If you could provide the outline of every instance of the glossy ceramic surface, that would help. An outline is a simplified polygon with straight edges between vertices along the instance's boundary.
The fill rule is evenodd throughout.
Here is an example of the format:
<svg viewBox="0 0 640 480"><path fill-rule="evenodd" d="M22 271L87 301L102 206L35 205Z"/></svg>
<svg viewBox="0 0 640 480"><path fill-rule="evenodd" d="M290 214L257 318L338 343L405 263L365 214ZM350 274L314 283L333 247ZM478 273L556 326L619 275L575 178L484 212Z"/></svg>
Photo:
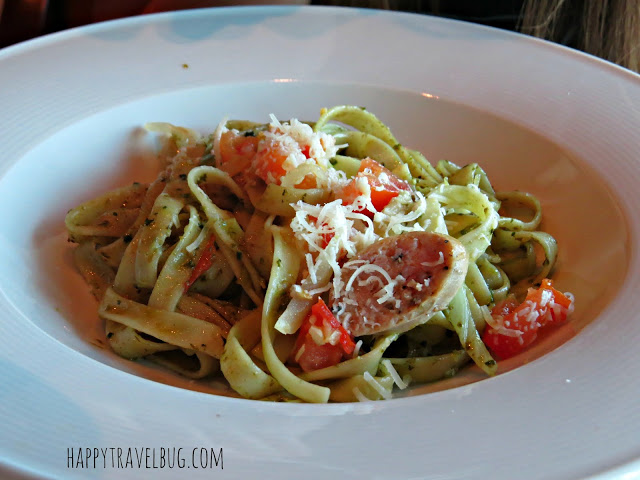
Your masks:
<svg viewBox="0 0 640 480"><path fill-rule="evenodd" d="M334 8L254 7L203 10L136 18L69 31L0 51L0 145L0 200L5 207L0 226L0 370L2 374L0 456L7 475L85 477L87 469L69 468L68 449L150 448L159 455L161 449L182 448L188 468L194 448L224 449L224 471L214 473L239 478L262 476L325 478L335 472L345 478L424 478L563 479L633 474L639 453L640 407L637 402L640 334L638 182L640 178L638 119L640 86L637 76L599 60L529 38L469 24L407 14ZM479 162L499 190L526 189L540 198L545 214L543 227L557 238L561 249L556 284L576 294L577 308L572 321L525 354L501 365L501 375L487 380L473 370L446 383L412 389L405 397L386 402L336 405L272 404L229 398L222 384L196 383L118 358L103 347L104 335L90 294L72 266L62 223L67 209L113 186L153 178L156 171L148 144L136 128L148 121L166 121L208 131L225 115L261 121L273 113L280 118L316 119L321 108L344 103L364 105L389 125L400 140L435 161L443 157L459 164ZM118 469L100 455L88 473L106 477L174 477L179 467L148 469L144 465ZM212 476L212 469L190 468L188 477Z"/></svg>

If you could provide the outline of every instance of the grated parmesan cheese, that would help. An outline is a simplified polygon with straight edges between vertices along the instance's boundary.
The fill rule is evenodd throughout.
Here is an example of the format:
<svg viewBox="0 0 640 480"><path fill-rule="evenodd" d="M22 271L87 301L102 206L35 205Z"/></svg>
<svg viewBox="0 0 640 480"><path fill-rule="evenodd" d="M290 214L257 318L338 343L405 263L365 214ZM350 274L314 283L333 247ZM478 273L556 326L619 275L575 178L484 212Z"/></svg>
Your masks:
<svg viewBox="0 0 640 480"><path fill-rule="evenodd" d="M361 339L356 342L354 350L352 354L352 357L355 358L358 356L363 343Z"/></svg>
<svg viewBox="0 0 640 480"><path fill-rule="evenodd" d="M308 253L305 256L308 272L309 272L312 283L317 283L317 279L316 272L314 266L312 254Z"/></svg>
<svg viewBox="0 0 640 480"><path fill-rule="evenodd" d="M303 165L317 165L325 175L313 175L323 184L318 187L329 187L333 184L346 183L346 175L330 167L330 159L335 156L342 145L337 145L333 136L323 132L315 132L311 126L294 118L287 122L281 122L271 113L268 129L260 134L256 158L254 160L254 166L264 161L263 157L274 155L280 158L284 158L282 165L285 175L282 179L276 178L269 172L266 179L271 183L277 183L281 181L285 184L288 177L287 173L291 172ZM299 179L293 183L298 183Z"/></svg>
<svg viewBox="0 0 640 480"><path fill-rule="evenodd" d="M353 387L352 391L354 395L359 402L368 402L372 400L370 399L363 394L358 387Z"/></svg>
<svg viewBox="0 0 640 480"><path fill-rule="evenodd" d="M220 145L222 134L229 130L226 125L229 117L224 117L217 126L213 133L213 141L212 148L214 159L218 166L221 160Z"/></svg>
<svg viewBox="0 0 640 480"><path fill-rule="evenodd" d="M573 313L575 309L575 297L573 293L569 292L564 292L564 295L570 300L570 304L567 310L567 314L569 315Z"/></svg>
<svg viewBox="0 0 640 480"><path fill-rule="evenodd" d="M427 207L426 199L422 193L418 192L409 192L403 191L397 196L380 212L376 212L374 216L374 222L378 225L382 232L383 238L392 234L399 234L404 232L419 231L424 231L430 224L429 220L422 220L423 215L426 213Z"/></svg>
<svg viewBox="0 0 640 480"><path fill-rule="evenodd" d="M383 387L368 371L365 371L363 375L365 381L373 388L383 399L387 400L392 398L392 394Z"/></svg>
<svg viewBox="0 0 640 480"><path fill-rule="evenodd" d="M305 254L305 258L309 279L313 287L307 291L312 295L325 292L332 289L335 298L341 297L344 287L344 282L341 277L342 268L338 261L343 254L348 258L355 256L357 252L373 243L380 238L375 232L373 223L370 218L355 211L360 208L361 203L355 202L351 205L342 205L342 200L336 200L323 205L310 205L300 201L292 205L295 211L295 215L291 223L291 227L296 237L307 245L309 252ZM321 285L318 272L326 270L327 266L331 270L333 279L328 278ZM331 237L328 244L324 245L327 237Z"/></svg>
<svg viewBox="0 0 640 480"><path fill-rule="evenodd" d="M389 359L385 359L380 362L384 365L387 370L397 386L402 390L407 388L408 384L403 381L400 377L397 371Z"/></svg>
<svg viewBox="0 0 640 480"><path fill-rule="evenodd" d="M300 348L296 354L294 358L296 362L299 362L299 360L303 354L306 347L306 346L304 343Z"/></svg>
<svg viewBox="0 0 640 480"><path fill-rule="evenodd" d="M436 261L430 262L427 261L421 262L421 265L427 267L432 267L437 266L444 263L444 256L442 251L439 252L439 257Z"/></svg>
<svg viewBox="0 0 640 480"><path fill-rule="evenodd" d="M353 283L358 276L362 273L371 273L376 272L381 274L387 282L387 285L393 283L394 281L385 270L378 266L373 264L365 263L357 268L351 276L346 285L345 290L347 292L351 291Z"/></svg>

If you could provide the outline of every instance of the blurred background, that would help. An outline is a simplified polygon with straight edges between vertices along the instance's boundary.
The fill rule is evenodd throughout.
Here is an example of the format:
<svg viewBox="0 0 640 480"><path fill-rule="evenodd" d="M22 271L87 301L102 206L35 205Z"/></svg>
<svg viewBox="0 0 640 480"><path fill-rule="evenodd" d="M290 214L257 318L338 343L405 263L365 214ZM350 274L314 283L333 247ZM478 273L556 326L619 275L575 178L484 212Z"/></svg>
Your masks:
<svg viewBox="0 0 640 480"><path fill-rule="evenodd" d="M0 46L5 46L45 34L73 27L101 21L137 15L174 10L218 6L285 3L344 6L400 10L443 16L477 22L514 30L522 7L522 0L334 0L0 0Z"/></svg>
<svg viewBox="0 0 640 480"><path fill-rule="evenodd" d="M595 55L637 72L640 64L640 0L0 0L0 48L46 34L74 27L112 19L174 10L235 5L300 4L346 6L404 11L446 17L524 33L555 42Z"/></svg>

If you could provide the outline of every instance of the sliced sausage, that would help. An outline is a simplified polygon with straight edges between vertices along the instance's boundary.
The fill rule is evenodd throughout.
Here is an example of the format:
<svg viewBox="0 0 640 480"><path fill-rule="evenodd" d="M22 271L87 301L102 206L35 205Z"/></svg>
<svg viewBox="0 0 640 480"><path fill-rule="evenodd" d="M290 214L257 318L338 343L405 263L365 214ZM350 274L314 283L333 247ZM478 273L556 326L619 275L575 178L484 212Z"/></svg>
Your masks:
<svg viewBox="0 0 640 480"><path fill-rule="evenodd" d="M409 232L379 240L365 249L343 266L340 274L343 282L342 296L331 299L331 307L338 320L355 336L367 335L391 331L405 331L426 320L426 316L446 308L464 282L468 265L468 258L464 246L457 240L447 235L425 232Z"/></svg>

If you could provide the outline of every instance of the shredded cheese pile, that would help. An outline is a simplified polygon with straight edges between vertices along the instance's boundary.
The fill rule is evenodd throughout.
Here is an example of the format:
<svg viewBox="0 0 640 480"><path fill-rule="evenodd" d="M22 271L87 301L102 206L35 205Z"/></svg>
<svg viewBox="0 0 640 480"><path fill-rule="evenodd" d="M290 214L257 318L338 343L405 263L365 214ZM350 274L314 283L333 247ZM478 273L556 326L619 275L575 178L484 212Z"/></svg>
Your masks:
<svg viewBox="0 0 640 480"><path fill-rule="evenodd" d="M329 168L331 158L335 156L341 147L336 145L334 137L323 132L314 132L311 126L293 118L290 122L281 123L272 113L269 130L264 133L265 142L279 148L287 157L283 165L284 169L288 172L305 163L311 161L325 168ZM303 152L307 150L307 155Z"/></svg>
<svg viewBox="0 0 640 480"><path fill-rule="evenodd" d="M331 290L332 296L336 299L334 315L348 331L352 314L345 312L347 305L357 305L357 300L350 295L355 282L359 286L375 283L380 287L368 302L376 301L379 305L387 303L398 309L402 301L393 295L397 286L405 283L406 279L400 275L393 279L382 267L362 260L351 260L359 252L381 238L388 236L390 231L397 233L404 231L421 231L425 229L416 221L425 213L426 203L424 196L418 192L405 192L397 197L381 212L375 210L371 202L366 179L362 179L364 182L362 186L356 183L362 194L351 205L343 205L341 199L319 206L299 202L294 205L295 216L291 223L291 228L298 239L302 241L309 251L305 255L308 278L315 288L306 291L299 285L294 286L294 293L310 295L317 295ZM327 263L332 270L333 278L319 284L318 271ZM375 322L365 316L359 320L366 325L376 326ZM360 212L365 209L375 212L373 220ZM417 290L421 290L429 283L412 285ZM353 268L348 278L343 278L343 271ZM341 266L339 261L345 257L347 261ZM445 259L439 258L436 264L441 263ZM358 278L366 274L366 279Z"/></svg>

